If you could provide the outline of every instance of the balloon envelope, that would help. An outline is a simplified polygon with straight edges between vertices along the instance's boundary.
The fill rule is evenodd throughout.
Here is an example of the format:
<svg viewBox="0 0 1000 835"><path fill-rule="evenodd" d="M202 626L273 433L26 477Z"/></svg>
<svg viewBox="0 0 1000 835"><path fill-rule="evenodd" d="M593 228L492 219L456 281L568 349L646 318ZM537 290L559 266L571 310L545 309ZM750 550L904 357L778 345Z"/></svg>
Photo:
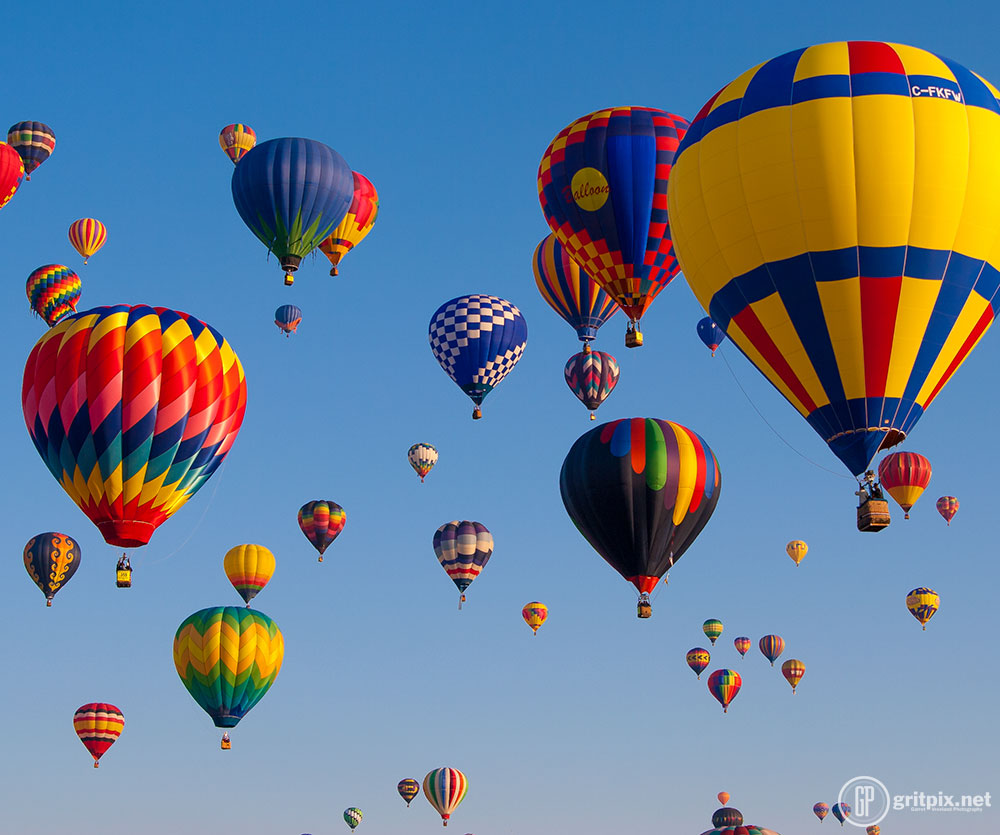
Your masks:
<svg viewBox="0 0 1000 835"><path fill-rule="evenodd" d="M9 144L0 141L0 208L6 206L18 189L25 177L25 172L23 162L17 151Z"/></svg>
<svg viewBox="0 0 1000 835"><path fill-rule="evenodd" d="M345 810L343 814L344 819L352 832L359 825L362 820L363 814L361 810L355 807L353 807Z"/></svg>
<svg viewBox="0 0 1000 835"><path fill-rule="evenodd" d="M784 641L780 636L771 634L762 637L759 642L759 648L761 652L770 662L772 667L775 661L784 651Z"/></svg>
<svg viewBox="0 0 1000 835"><path fill-rule="evenodd" d="M577 353L570 358L564 369L564 376L567 384L576 397L591 411L591 419L594 419L593 413L613 391L619 380L620 371L616 358L605 352L591 350Z"/></svg>
<svg viewBox="0 0 1000 835"><path fill-rule="evenodd" d="M580 341L587 343L595 338L600 327L620 309L610 296L573 260L554 234L550 234L537 245L532 262L536 285L545 302L575 330Z"/></svg>
<svg viewBox="0 0 1000 835"><path fill-rule="evenodd" d="M236 590L247 604L259 593L270 580L273 575L276 565L275 557L265 546L245 544L232 547L224 556L224 569L228 578Z"/></svg>
<svg viewBox="0 0 1000 835"><path fill-rule="evenodd" d="M946 521L949 526L951 521L958 511L960 504L958 499L953 496L943 496L938 499L936 503L936 507L939 513Z"/></svg>
<svg viewBox="0 0 1000 835"><path fill-rule="evenodd" d="M708 688L711 693L724 708L724 712L728 712L729 705L741 689L742 681L740 674L734 670L726 669L721 669L713 672L708 681Z"/></svg>
<svg viewBox="0 0 1000 835"><path fill-rule="evenodd" d="M711 662L711 656L708 650L698 647L688 650L686 657L686 662L690 669L695 672L697 677L700 679L700 674L708 667ZM728 801L719 801L723 803Z"/></svg>
<svg viewBox="0 0 1000 835"><path fill-rule="evenodd" d="M638 321L659 292L670 282L679 269L673 250L667 212L667 183L677 146L689 125L685 119L663 111L644 107L617 107L597 111L572 122L555 137L543 155L538 172L539 198L547 223L571 258L617 302L632 322Z"/></svg>
<svg viewBox="0 0 1000 835"><path fill-rule="evenodd" d="M813 807L813 812L819 819L821 821L826 817L829 812L829 808L828 804L820 802L815 804Z"/></svg>
<svg viewBox="0 0 1000 835"><path fill-rule="evenodd" d="M752 645L752 642L750 638L745 636L741 636L734 639L734 646L743 658Z"/></svg>
<svg viewBox="0 0 1000 835"><path fill-rule="evenodd" d="M283 636L277 625L267 615L255 610L228 606L202 609L185 619L176 632L173 647L174 663L179 676L192 697L213 720L217 727L232 728L253 708L268 691L280 671L284 650Z"/></svg>
<svg viewBox="0 0 1000 835"><path fill-rule="evenodd" d="M566 457L560 474L560 492L569 517L595 550L642 594L648 594L697 538L713 513L721 491L721 475L716 457L701 437L679 424L657 419L634 418L602 424L577 439Z"/></svg>
<svg viewBox="0 0 1000 835"><path fill-rule="evenodd" d="M805 672L805 667L804 663L796 659L785 660L781 668L782 674L791 686L794 693Z"/></svg>
<svg viewBox="0 0 1000 835"><path fill-rule="evenodd" d="M842 824L846 819L850 817L852 810L849 804L843 803L838 803L833 805L831 810L833 814Z"/></svg>
<svg viewBox="0 0 1000 835"><path fill-rule="evenodd" d="M441 565L458 588L463 593L479 575L489 560L493 552L494 544L493 537L487 528L481 523L467 520L459 521L455 520L442 525L435 533L433 539L434 551Z"/></svg>
<svg viewBox="0 0 1000 835"><path fill-rule="evenodd" d="M710 640L713 645L717 639L722 633L724 629L723 623L717 619L708 619L703 624L703 632Z"/></svg>
<svg viewBox="0 0 1000 835"><path fill-rule="evenodd" d="M803 416L853 474L861 475L878 450L900 443L993 322L1000 275L1000 168L994 165L1000 122L996 88L957 63L917 48L889 43L856 41L822 44L786 53L745 72L704 104L677 150L668 186L671 231L682 270L703 308L756 367Z"/></svg>
<svg viewBox="0 0 1000 835"><path fill-rule="evenodd" d="M80 546L72 537L56 532L45 532L32 537L25 546L23 553L23 561L28 574L46 597L47 606L51 606L54 595L72 578L80 564L81 556Z"/></svg>
<svg viewBox="0 0 1000 835"><path fill-rule="evenodd" d="M705 317L697 323L696 329L700 339L711 351L713 356L718 347L725 339L725 332L715 324L711 317Z"/></svg>
<svg viewBox="0 0 1000 835"><path fill-rule="evenodd" d="M400 781L397 786L397 791L406 802L408 808L410 803L420 792L420 783L416 780L412 778L407 778Z"/></svg>
<svg viewBox="0 0 1000 835"><path fill-rule="evenodd" d="M546 621L548 612L547 607L542 603L536 601L526 604L522 609L522 617L526 623L532 630L535 635L539 627Z"/></svg>
<svg viewBox="0 0 1000 835"><path fill-rule="evenodd" d="M517 364L526 347L527 325L518 308L508 301L494 296L476 294L453 299L440 306L429 322L429 342L435 358L450 377L470 398L476 406L473 416L477 417L483 400Z"/></svg>
<svg viewBox="0 0 1000 835"><path fill-rule="evenodd" d="M798 540L792 540L786 546L786 552L796 565L799 565L806 555L808 551L808 545L804 541Z"/></svg>
<svg viewBox="0 0 1000 835"><path fill-rule="evenodd" d="M351 170L337 152L320 142L301 138L278 138L261 143L245 154L234 169L231 184L234 203L245 224L278 259L285 270L287 284L302 258L317 247L344 218L353 197L353 178Z"/></svg>
<svg viewBox="0 0 1000 835"><path fill-rule="evenodd" d="M909 592L906 599L906 605L911 614L921 623L925 630L928 622L939 609L940 597L934 590L926 587L919 587Z"/></svg>
<svg viewBox="0 0 1000 835"><path fill-rule="evenodd" d="M327 257L331 264L331 275L336 277L341 259L366 237L371 230L377 217L379 208L379 196L373 184L365 177L357 172L353 172L353 196L348 210L343 219L319 245L319 249Z"/></svg>
<svg viewBox="0 0 1000 835"><path fill-rule="evenodd" d="M294 305L282 305L277 308L274 316L274 320L279 329L287 335L296 332L302 318L302 312L300 308Z"/></svg>
<svg viewBox="0 0 1000 835"><path fill-rule="evenodd" d="M326 549L340 535L346 524L346 513L340 505L330 500L317 500L308 502L301 507L298 513L298 524L303 533L319 553L321 562Z"/></svg>
<svg viewBox="0 0 1000 835"><path fill-rule="evenodd" d="M124 725L124 717L121 711L113 705L105 703L88 703L78 708L74 715L74 729L84 746L91 754L94 760L94 768L98 767L98 762L120 735Z"/></svg>
<svg viewBox="0 0 1000 835"><path fill-rule="evenodd" d="M425 777L423 783L423 791L425 796L430 803L440 814L445 826L451 815L462 801L467 793L468 785L467 779L461 771L451 768L439 768L429 772Z"/></svg>
<svg viewBox="0 0 1000 835"><path fill-rule="evenodd" d="M55 136L53 130L46 124L35 121L23 121L11 126L8 132L7 141L18 153L22 160L26 177L30 180L30 174L49 158L55 147Z"/></svg>
<svg viewBox="0 0 1000 835"><path fill-rule="evenodd" d="M220 146L233 163L237 164L247 152L256 145L257 139L255 131L248 124L236 123L225 126L220 132L219 139Z"/></svg>
<svg viewBox="0 0 1000 835"><path fill-rule="evenodd" d="M29 275L26 284L26 293L32 310L38 315L51 327L66 316L76 312L76 306L82 293L82 282L75 272L64 265L50 264L38 268Z"/></svg>
<svg viewBox="0 0 1000 835"><path fill-rule="evenodd" d="M98 528L108 544L133 548L146 544L157 527L187 502L219 467L235 441L246 411L247 389L242 365L228 342L215 329L189 315L164 308L118 306L97 308L65 317L40 338L29 355L23 376L22 403L26 426L38 452L56 480Z"/></svg>
<svg viewBox="0 0 1000 835"><path fill-rule="evenodd" d="M425 443L418 443L410 447L407 453L408 461L423 483L425 477L437 463L438 457L438 451L433 445Z"/></svg>
<svg viewBox="0 0 1000 835"><path fill-rule="evenodd" d="M928 485L932 472L930 461L920 454L907 452L897 452L886 456L880 463L878 470L880 483L904 511L905 518L909 519L909 511Z"/></svg>
<svg viewBox="0 0 1000 835"><path fill-rule="evenodd" d="M74 221L69 227L68 236L71 244L84 259L84 264L88 262L90 256L94 254L103 247L107 239L107 229L101 221L93 218L85 218Z"/></svg>

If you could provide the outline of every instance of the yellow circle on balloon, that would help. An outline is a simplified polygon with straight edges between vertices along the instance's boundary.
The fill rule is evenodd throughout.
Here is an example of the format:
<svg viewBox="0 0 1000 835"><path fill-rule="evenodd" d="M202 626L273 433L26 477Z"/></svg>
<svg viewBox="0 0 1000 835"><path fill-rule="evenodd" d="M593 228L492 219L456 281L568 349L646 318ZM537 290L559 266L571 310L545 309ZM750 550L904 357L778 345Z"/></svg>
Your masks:
<svg viewBox="0 0 1000 835"><path fill-rule="evenodd" d="M575 173L571 182L571 188L574 202L582 209L586 211L596 211L602 207L607 200L610 190L609 185L605 177L598 169L591 167L584 167Z"/></svg>

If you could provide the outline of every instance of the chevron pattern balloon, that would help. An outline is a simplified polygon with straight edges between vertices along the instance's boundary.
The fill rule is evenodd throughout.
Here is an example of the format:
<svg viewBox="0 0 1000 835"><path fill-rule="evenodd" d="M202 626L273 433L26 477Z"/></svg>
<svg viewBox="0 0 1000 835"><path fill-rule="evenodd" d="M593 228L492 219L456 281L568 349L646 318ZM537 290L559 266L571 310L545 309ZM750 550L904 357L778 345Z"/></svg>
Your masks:
<svg viewBox="0 0 1000 835"><path fill-rule="evenodd" d="M188 501L219 467L235 441L245 414L247 395L245 375L238 357L219 331L187 314L163 308L119 306L97 308L65 317L39 339L28 357L23 377L22 404L26 426L38 452L57 481L96 526L109 544L124 547L145 546L155 529Z"/></svg>
<svg viewBox="0 0 1000 835"><path fill-rule="evenodd" d="M33 311L44 319L49 326L53 326L64 317L75 312L82 290L82 283L79 277L74 271L63 265L50 264L38 268L29 275L26 284L26 294Z"/></svg>
<svg viewBox="0 0 1000 835"><path fill-rule="evenodd" d="M425 777L423 783L423 793L430 803L441 815L443 826L446 826L451 815L462 801L467 793L468 785L467 779L461 771L451 768L438 768L428 773Z"/></svg>
<svg viewBox="0 0 1000 835"><path fill-rule="evenodd" d="M113 705L105 703L88 703L78 708L74 715L74 729L84 746L91 754L94 760L94 768L98 768L100 759L120 736L124 725L124 717L121 711Z"/></svg>
<svg viewBox="0 0 1000 835"><path fill-rule="evenodd" d="M212 719L217 727L232 728L263 698L277 677L283 660L284 645L282 633L274 621L259 611L236 607L212 607L198 611L184 620L176 632L173 647L173 656L176 669L184 685L195 700Z"/></svg>
<svg viewBox="0 0 1000 835"><path fill-rule="evenodd" d="M429 339L432 352L443 369L475 404L473 419L481 417L480 407L484 399L516 365L525 349L527 337L527 325L518 308L508 301L494 296L475 294L453 299L440 306L432 317L429 326Z"/></svg>
<svg viewBox="0 0 1000 835"><path fill-rule="evenodd" d="M248 606L250 602L264 587L272 577L277 563L272 552L264 546L249 544L232 547L224 556L224 570L229 580Z"/></svg>
<svg viewBox="0 0 1000 835"><path fill-rule="evenodd" d="M585 351L572 355L564 369L564 377L569 388L590 411L590 419L595 420L594 411L599 407L615 388L619 380L620 370L616 358L609 353L598 351Z"/></svg>
<svg viewBox="0 0 1000 835"><path fill-rule="evenodd" d="M90 257L103 247L107 239L107 229L101 221L93 218L84 218L75 221L69 226L68 236L71 244L84 259L84 264L87 264Z"/></svg>
<svg viewBox="0 0 1000 835"><path fill-rule="evenodd" d="M50 608L54 596L73 576L80 564L81 554L80 546L72 537L56 532L45 532L32 537L25 546L23 554L24 565L29 575L46 597L46 606Z"/></svg>

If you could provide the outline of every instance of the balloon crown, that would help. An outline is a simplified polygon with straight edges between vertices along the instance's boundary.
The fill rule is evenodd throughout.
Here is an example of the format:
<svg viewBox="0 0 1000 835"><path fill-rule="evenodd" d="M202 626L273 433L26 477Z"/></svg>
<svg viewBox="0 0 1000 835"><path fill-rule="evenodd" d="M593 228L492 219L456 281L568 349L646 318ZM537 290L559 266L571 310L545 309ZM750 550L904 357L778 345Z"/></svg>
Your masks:
<svg viewBox="0 0 1000 835"><path fill-rule="evenodd" d="M730 807L722 807L714 812L712 819L713 827L717 828L742 826L744 821L742 813L738 809Z"/></svg>

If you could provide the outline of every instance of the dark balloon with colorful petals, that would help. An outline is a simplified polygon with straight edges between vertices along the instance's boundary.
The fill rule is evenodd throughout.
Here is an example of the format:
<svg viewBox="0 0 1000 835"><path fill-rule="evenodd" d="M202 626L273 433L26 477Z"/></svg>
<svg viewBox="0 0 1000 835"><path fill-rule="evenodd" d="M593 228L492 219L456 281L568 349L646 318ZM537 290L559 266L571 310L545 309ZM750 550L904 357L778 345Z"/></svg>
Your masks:
<svg viewBox="0 0 1000 835"><path fill-rule="evenodd" d="M322 562L325 551L340 534L346 523L346 513L340 505L330 500L317 500L308 502L301 507L298 513L298 520L299 526L303 533L320 555L318 561Z"/></svg>
<svg viewBox="0 0 1000 835"><path fill-rule="evenodd" d="M23 121L11 126L8 132L7 141L19 154L23 162L26 177L29 181L32 173L49 158L55 147L55 137L53 129L44 123L34 121Z"/></svg>
<svg viewBox="0 0 1000 835"><path fill-rule="evenodd" d="M68 315L76 312L76 306L82 294L82 281L74 271L63 265L50 264L38 268L29 275L26 284L26 294L32 309L39 316L51 327Z"/></svg>
<svg viewBox="0 0 1000 835"><path fill-rule="evenodd" d="M81 552L79 544L70 536L55 532L45 532L32 537L25 546L23 554L24 565L31 578L46 597L46 606L50 608L54 596L74 575L80 564Z"/></svg>
<svg viewBox="0 0 1000 835"><path fill-rule="evenodd" d="M567 511L577 528L604 560L637 589L640 595L639 617L649 617L649 593L696 539L713 514L721 492L721 471L713 452L700 436L679 424L660 419L634 418L602 424L578 438L565 458L560 475L560 493Z"/></svg>

